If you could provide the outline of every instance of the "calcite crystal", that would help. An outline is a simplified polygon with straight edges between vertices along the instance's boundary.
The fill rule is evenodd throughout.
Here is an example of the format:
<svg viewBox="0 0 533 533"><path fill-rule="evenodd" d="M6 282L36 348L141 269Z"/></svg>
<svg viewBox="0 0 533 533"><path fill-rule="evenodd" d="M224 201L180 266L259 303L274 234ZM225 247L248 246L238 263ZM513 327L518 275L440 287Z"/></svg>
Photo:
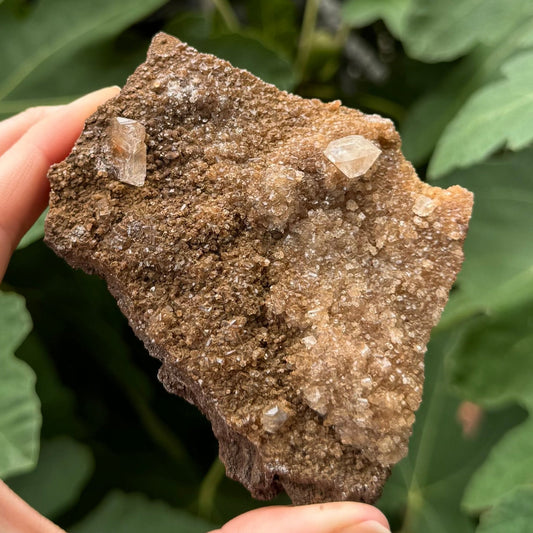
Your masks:
<svg viewBox="0 0 533 533"><path fill-rule="evenodd" d="M50 169L51 204L46 223L46 242L72 265L103 277L137 335L143 340L150 354L162 361L159 376L166 388L198 406L211 421L228 475L241 481L257 498L269 498L284 489L295 503L350 499L371 502L377 498L393 464L404 456L423 385L423 358L431 328L437 323L463 258L462 247L472 206L472 194L457 186L444 190L422 183L401 153L399 137L391 121L341 106L339 102L325 103L288 94L215 57L200 53L169 35L157 35L144 62L129 79L121 93L89 118L84 131L68 159ZM120 116L135 121L146 129L146 182L134 188L117 179L117 159L108 146L116 138L112 125ZM362 147L363 161L353 173L341 171L325 156L349 138L348 158Z"/></svg>
<svg viewBox="0 0 533 533"><path fill-rule="evenodd" d="M374 163L381 153L381 150L370 141L359 135L350 135L345 137L331 141L324 152L327 158L331 160L348 178L356 178L366 173Z"/></svg>
<svg viewBox="0 0 533 533"><path fill-rule="evenodd" d="M144 185L146 174L146 156L147 148L145 142L145 127L137 121L122 117L115 117L110 122L110 130L109 132L111 153L118 179L123 182L131 185L138 186Z"/></svg>

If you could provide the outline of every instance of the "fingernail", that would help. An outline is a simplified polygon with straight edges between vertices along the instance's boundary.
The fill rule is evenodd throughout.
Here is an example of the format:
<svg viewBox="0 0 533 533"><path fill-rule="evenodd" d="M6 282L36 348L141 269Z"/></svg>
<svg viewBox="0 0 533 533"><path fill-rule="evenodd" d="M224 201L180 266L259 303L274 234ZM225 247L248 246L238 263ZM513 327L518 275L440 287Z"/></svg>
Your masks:
<svg viewBox="0 0 533 533"><path fill-rule="evenodd" d="M349 527L342 530L341 533L391 533L390 530L378 522L376 521L368 521L358 524L350 525Z"/></svg>
<svg viewBox="0 0 533 533"><path fill-rule="evenodd" d="M91 92L92 93L87 93L90 94L97 93L102 91L106 91L110 90L119 91L121 90L121 87L117 85L111 85L113 86L104 87Z"/></svg>

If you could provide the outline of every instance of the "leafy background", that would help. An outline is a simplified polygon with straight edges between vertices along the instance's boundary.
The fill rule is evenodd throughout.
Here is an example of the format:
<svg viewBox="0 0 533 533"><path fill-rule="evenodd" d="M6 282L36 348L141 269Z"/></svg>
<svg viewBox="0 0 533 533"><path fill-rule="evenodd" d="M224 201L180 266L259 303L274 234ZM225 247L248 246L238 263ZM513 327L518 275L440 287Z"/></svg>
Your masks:
<svg viewBox="0 0 533 533"><path fill-rule="evenodd" d="M466 260L440 324L435 328L427 355L427 382L407 458L396 466L379 503L396 531L404 533L530 533L533 510L533 364L533 178L533 3L529 0L306 0L186 0L0 0L0 119L33 105L61 103L104 85L121 84L143 58L151 36L162 28L204 51L215 53L285 89L326 100L341 98L346 105L392 117L402 134L405 154L416 165L421 177L443 187L458 183L475 192L475 211L465 248ZM209 424L191 405L165 393L155 378L157 366L132 334L101 281L71 270L41 243L42 218L16 251L0 292L0 477L37 509L73 533L202 532L258 505L239 484L226 480Z"/></svg>

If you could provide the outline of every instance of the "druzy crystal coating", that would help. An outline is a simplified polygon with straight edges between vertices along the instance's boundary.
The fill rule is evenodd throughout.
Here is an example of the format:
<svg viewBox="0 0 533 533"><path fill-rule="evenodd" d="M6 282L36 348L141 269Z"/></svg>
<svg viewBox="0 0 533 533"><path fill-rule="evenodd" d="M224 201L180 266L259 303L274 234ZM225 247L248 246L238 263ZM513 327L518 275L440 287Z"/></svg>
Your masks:
<svg viewBox="0 0 533 533"><path fill-rule="evenodd" d="M110 122L109 132L111 145L112 161L115 167L118 179L124 183L136 186L140 186L144 185L146 176L146 159L145 128L141 123L135 120L122 117L113 117Z"/></svg>
<svg viewBox="0 0 533 533"><path fill-rule="evenodd" d="M331 141L328 145L324 152L325 156L342 172L349 178L355 178L364 174L369 170L381 153L381 149L361 135L350 135Z"/></svg>
<svg viewBox="0 0 533 533"><path fill-rule="evenodd" d="M146 62L129 78L120 95L101 106L88 122L70 157L50 170L51 206L46 225L46 242L72 265L104 277L133 329L153 356L162 361L158 376L168 390L197 405L210 419L228 475L242 482L256 498L269 498L284 489L295 503L353 499L368 502L376 500L393 464L406 454L412 423L422 395L424 353L431 329L437 323L463 258L462 249L472 205L472 194L458 186L444 190L422 183L401 152L401 140L390 120L343 107L339 102L324 103L288 94L217 58L200 53L166 34L155 37ZM142 118L149 147L146 160L148 177L143 187L127 187L118 182L109 155L110 121L122 116ZM357 152L364 161L344 174L323 155L328 143L352 138L352 142L333 145L337 165ZM355 180L349 177L373 164Z"/></svg>

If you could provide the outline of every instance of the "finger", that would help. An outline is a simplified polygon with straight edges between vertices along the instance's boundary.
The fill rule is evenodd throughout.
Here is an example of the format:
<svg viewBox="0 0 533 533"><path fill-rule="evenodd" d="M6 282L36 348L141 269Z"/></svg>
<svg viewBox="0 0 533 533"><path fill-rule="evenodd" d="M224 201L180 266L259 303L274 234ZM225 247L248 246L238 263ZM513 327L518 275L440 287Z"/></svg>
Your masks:
<svg viewBox="0 0 533 533"><path fill-rule="evenodd" d="M19 240L37 218L47 204L48 194L48 183L46 175L50 165L65 158L81 132L86 118L95 111L98 106L118 93L119 88L111 87L91 93L75 101L32 126L11 148L0 157L0 280L3 275L10 254Z"/></svg>
<svg viewBox="0 0 533 533"><path fill-rule="evenodd" d="M390 533L386 517L376 508L369 505L351 502L336 502L332 503L293 507L267 507L251 511L235 518L223 526L217 533L270 533L274 531L278 533Z"/></svg>
<svg viewBox="0 0 533 533"><path fill-rule="evenodd" d="M38 122L49 116L64 106L40 106L30 108L10 118L0 122L0 156L4 153L20 139L28 129Z"/></svg>
<svg viewBox="0 0 533 533"><path fill-rule="evenodd" d="M64 531L34 510L17 495L4 483L0 481L0 531L3 533L65 533Z"/></svg>

